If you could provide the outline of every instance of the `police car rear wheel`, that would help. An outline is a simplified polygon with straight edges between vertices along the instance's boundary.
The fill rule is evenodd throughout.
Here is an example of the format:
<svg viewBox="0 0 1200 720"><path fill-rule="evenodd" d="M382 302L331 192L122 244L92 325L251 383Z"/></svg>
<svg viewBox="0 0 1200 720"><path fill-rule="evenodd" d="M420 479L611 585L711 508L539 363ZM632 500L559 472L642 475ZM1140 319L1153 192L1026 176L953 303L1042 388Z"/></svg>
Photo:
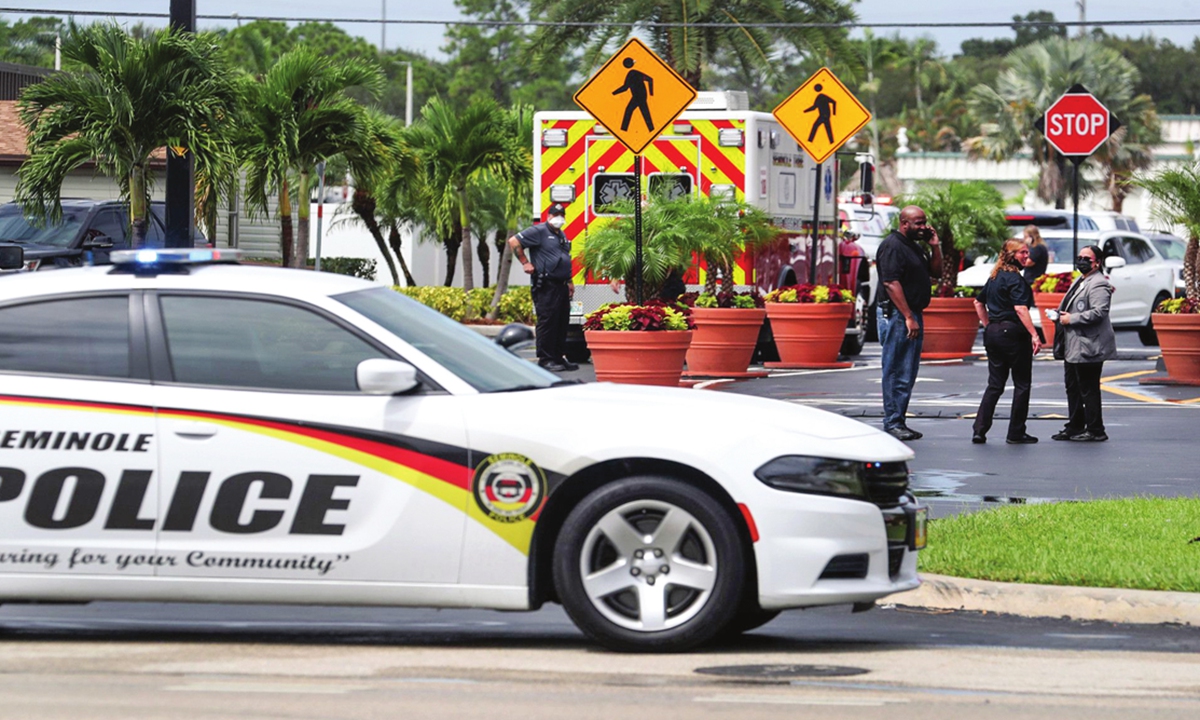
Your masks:
<svg viewBox="0 0 1200 720"><path fill-rule="evenodd" d="M627 651L670 651L691 648L710 639L729 623L735 612L744 575L737 531L728 513L712 498L679 480L637 476L605 486L584 499L566 520L555 553L555 581L559 596L572 620L590 637L612 649Z"/></svg>

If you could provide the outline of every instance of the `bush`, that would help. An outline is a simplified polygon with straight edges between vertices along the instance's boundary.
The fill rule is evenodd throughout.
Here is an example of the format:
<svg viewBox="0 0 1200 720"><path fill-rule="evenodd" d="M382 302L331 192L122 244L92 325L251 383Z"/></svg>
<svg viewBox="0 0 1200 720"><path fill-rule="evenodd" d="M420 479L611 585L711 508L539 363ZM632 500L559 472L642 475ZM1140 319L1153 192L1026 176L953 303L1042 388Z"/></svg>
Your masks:
<svg viewBox="0 0 1200 720"><path fill-rule="evenodd" d="M395 290L453 319L462 322L466 317L469 306L473 311L473 316L477 318L484 317L489 312L494 291L490 288L474 288L469 296L462 289L440 286L422 286L418 287L396 287ZM500 299L498 320L505 323L516 322L527 324L534 324L533 304L529 287L515 287L506 292Z"/></svg>
<svg viewBox="0 0 1200 720"><path fill-rule="evenodd" d="M376 261L372 259L347 257L329 257L322 258L321 271L350 276L373 281L376 277ZM309 267L315 267L315 259L309 258L307 263Z"/></svg>

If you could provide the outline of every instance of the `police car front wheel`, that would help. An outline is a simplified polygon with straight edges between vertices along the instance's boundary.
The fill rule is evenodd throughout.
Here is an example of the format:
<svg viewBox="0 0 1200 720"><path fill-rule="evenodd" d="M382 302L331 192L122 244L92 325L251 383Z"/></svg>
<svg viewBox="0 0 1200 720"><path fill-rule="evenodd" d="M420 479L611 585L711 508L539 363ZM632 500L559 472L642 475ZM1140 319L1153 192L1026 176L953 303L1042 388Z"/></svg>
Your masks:
<svg viewBox="0 0 1200 720"><path fill-rule="evenodd" d="M693 486L668 478L635 476L604 486L584 499L567 518L555 551L555 585L562 603L576 624L590 637L612 649L628 651L670 651L690 648L709 640L730 622L737 608L744 572L740 543L734 522L719 503Z"/></svg>

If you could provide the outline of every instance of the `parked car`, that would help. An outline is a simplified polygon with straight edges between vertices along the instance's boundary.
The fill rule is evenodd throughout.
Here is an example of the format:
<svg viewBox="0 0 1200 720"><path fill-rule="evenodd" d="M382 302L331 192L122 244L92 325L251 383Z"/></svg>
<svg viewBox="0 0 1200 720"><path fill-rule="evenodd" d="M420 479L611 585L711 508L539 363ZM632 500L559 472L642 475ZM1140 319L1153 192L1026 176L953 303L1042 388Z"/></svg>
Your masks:
<svg viewBox="0 0 1200 720"><path fill-rule="evenodd" d="M1006 217L1008 224L1013 230L1013 236L1020 236L1023 229L1029 225L1036 225L1041 231L1052 230L1071 230L1074 226L1075 213L1070 210L1015 210L1007 212ZM1078 225L1080 231L1097 231L1101 230L1098 224L1085 213L1080 213Z"/></svg>
<svg viewBox="0 0 1200 720"><path fill-rule="evenodd" d="M0 602L86 602L92 600L386 605L530 610L557 601L590 638L618 650L674 651L757 627L787 608L835 605L870 606L876 599L919 586L917 558L926 541L927 510L908 490L912 450L876 428L837 414L768 398L681 389L565 381L389 288L341 275L234 264L237 250L131 250L113 254L113 265L16 276L0 284L0 322L6 344L0 355L0 558ZM666 408L684 418L752 418L753 422L630 423Z"/></svg>
<svg viewBox="0 0 1200 720"><path fill-rule="evenodd" d="M110 252L130 248L132 239L127 208L122 202L113 200L63 199L62 204L62 219L56 223L47 223L40 227L26 218L17 202L0 205L0 242L16 244L23 246L25 261L24 269L30 271L87 264L108 264ZM152 202L150 222L147 230L146 247L162 247L165 239L165 202ZM207 239L193 226L192 230L193 246L207 246Z"/></svg>
<svg viewBox="0 0 1200 720"><path fill-rule="evenodd" d="M878 341L875 310L877 305L879 284L875 261L875 254L884 237L890 232L901 209L891 205L879 204L866 208L852 201L839 206L839 213L843 232L851 232L858 236L856 243L866 255L867 261L863 266L864 270L858 273L859 295L864 298L862 312L865 331L862 337L866 341Z"/></svg>
<svg viewBox="0 0 1200 720"><path fill-rule="evenodd" d="M1183 297L1185 292L1185 285L1183 277L1183 268L1187 241L1174 235L1166 233L1147 233L1147 237L1167 263L1175 267L1176 276L1175 291L1175 297Z"/></svg>
<svg viewBox="0 0 1200 720"><path fill-rule="evenodd" d="M1079 231L1079 247L1092 244L1100 246L1104 257L1105 272L1114 288L1110 316L1114 327L1138 327L1140 340L1147 345L1158 344L1150 321L1152 310L1161 301L1174 295L1178 274L1174 265L1165 261L1148 238L1139 234L1121 231ZM1071 230L1043 230L1042 235L1048 247L1050 262L1047 274L1070 272L1073 268L1073 239ZM959 273L959 285L981 288L986 282L994 266L995 256L977 258L974 265Z"/></svg>

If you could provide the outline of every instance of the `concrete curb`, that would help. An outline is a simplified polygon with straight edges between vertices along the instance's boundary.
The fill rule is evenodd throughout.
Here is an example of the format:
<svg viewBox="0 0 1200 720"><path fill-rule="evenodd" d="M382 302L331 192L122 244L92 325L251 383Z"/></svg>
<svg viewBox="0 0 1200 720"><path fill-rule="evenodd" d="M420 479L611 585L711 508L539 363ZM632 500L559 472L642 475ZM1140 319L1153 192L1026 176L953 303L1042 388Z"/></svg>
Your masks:
<svg viewBox="0 0 1200 720"><path fill-rule="evenodd" d="M1074 587L995 582L928 574L921 574L922 585L916 589L888 597L884 602L900 605L935 609L985 611L1028 617L1048 617L1139 624L1158 624L1169 623L1200 626L1200 593L1169 592L1127 589Z"/></svg>

